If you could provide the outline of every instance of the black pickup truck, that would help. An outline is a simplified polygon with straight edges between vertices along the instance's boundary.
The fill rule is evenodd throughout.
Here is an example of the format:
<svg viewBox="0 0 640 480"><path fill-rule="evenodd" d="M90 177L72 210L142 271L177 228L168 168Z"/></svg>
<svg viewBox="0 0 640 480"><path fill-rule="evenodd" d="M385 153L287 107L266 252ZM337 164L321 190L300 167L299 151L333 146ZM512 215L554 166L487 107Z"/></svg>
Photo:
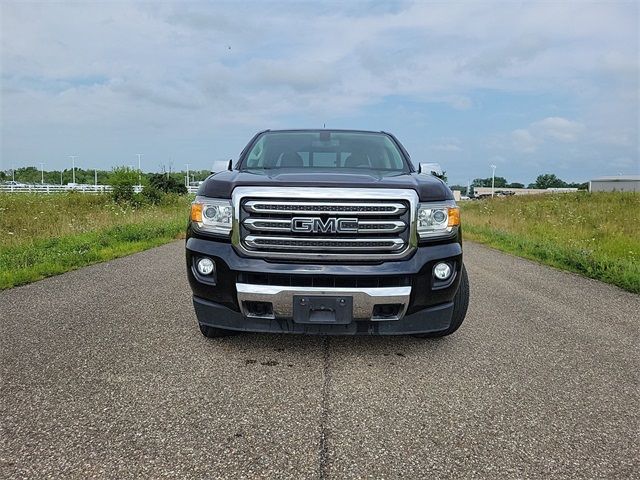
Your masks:
<svg viewBox="0 0 640 480"><path fill-rule="evenodd" d="M466 314L470 290L463 262L460 215L449 187L428 168L421 165L416 171L405 148L392 134L381 132L324 129L265 131L256 134L229 169L210 176L200 187L192 206L186 241L186 266L201 334L212 338L238 331L343 335L380 335L409 334L422 337L449 335L459 328Z"/></svg>

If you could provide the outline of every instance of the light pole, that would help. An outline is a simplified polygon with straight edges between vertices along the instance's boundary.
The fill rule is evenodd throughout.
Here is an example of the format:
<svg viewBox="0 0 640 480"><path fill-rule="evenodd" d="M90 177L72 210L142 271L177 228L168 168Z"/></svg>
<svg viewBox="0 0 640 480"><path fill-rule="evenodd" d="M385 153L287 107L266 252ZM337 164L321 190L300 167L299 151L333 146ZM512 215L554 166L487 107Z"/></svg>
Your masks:
<svg viewBox="0 0 640 480"><path fill-rule="evenodd" d="M44 163L40 162L41 170L41 186L44 182L44 176L43 171Z"/></svg>
<svg viewBox="0 0 640 480"><path fill-rule="evenodd" d="M138 159L138 186L142 185L141 184L141 158L143 154L138 153L137 155Z"/></svg>
<svg viewBox="0 0 640 480"><path fill-rule="evenodd" d="M494 197L495 191L495 171L497 167L495 167L497 166L492 164L490 166L492 170L492 197Z"/></svg>
<svg viewBox="0 0 640 480"><path fill-rule="evenodd" d="M68 157L71 158L72 162L72 182L75 186L75 159L78 157L76 156L72 155Z"/></svg>
<svg viewBox="0 0 640 480"><path fill-rule="evenodd" d="M97 169L94 168L94 186L97 187Z"/></svg>
<svg viewBox="0 0 640 480"><path fill-rule="evenodd" d="M188 162L186 165L187 172L186 173L186 186L188 190L189 184L189 168L190 164Z"/></svg>

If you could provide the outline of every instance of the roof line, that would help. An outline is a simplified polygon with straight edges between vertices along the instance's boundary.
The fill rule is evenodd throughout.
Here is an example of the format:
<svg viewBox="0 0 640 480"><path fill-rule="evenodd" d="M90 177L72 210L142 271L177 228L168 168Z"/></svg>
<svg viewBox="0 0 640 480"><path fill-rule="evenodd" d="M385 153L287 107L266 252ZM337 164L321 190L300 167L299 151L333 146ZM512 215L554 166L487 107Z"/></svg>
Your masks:
<svg viewBox="0 0 640 480"><path fill-rule="evenodd" d="M300 132L340 132L363 133L379 133L388 134L387 132L381 131L366 130L354 129L345 129L323 128L317 128L311 129L279 129L275 130L271 129L265 130L265 132L277 133Z"/></svg>

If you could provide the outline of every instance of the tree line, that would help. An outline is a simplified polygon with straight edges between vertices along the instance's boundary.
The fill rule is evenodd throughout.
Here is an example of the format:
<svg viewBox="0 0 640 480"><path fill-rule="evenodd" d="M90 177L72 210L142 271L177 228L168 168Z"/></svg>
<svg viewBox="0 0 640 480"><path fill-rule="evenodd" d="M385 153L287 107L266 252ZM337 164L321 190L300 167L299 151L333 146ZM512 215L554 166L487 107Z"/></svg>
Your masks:
<svg viewBox="0 0 640 480"><path fill-rule="evenodd" d="M35 167L26 167L16 168L15 171L10 170L0 171L0 182L14 180L17 182L27 184L43 184L65 185L73 182L74 175L72 169L56 170L46 170L43 172ZM98 185L111 185L118 168L110 170L75 168L75 183L92 185L97 182ZM141 184L148 184L154 175L163 175L174 179L181 184L185 183L186 175L186 171L170 172L172 171L163 171L162 173L144 172L140 172ZM196 171L189 171L190 182L201 181L212 173L208 170L198 170ZM137 170L129 169L135 173L137 182Z"/></svg>
<svg viewBox="0 0 640 480"><path fill-rule="evenodd" d="M588 189L588 182L579 183L577 182L565 182L554 174L546 173L538 176L535 181L527 185L517 182L508 182L506 178L498 176L494 178L495 188L523 188L536 189L559 188L569 188ZM471 183L471 187L492 187L492 177L486 178L476 178ZM460 190L463 195L467 194L467 185L450 185L451 190Z"/></svg>
<svg viewBox="0 0 640 480"><path fill-rule="evenodd" d="M73 182L73 173L71 169L57 170L46 170L42 172L34 166L18 168L14 171L10 170L0 171L0 182L11 180L27 184L40 184L42 180L44 184L60 184L65 185ZM538 176L535 181L527 185L517 182L508 182L506 177L495 176L495 188L531 188L536 189L559 188L569 188L588 189L588 182L580 183L575 182L571 183L563 181L554 174L547 173ZM97 185L112 185L121 169L127 167L121 167L109 170L75 168L75 183L93 185L97 180ZM173 172L167 171L163 168L163 172L159 173L147 172L140 172L141 184L146 185L157 183L159 178L173 178L172 182L185 185L186 171ZM209 170L189 171L190 182L201 181L211 174ZM492 177L474 179L471 184L472 187L492 187ZM463 195L467 195L467 185L450 185L451 190L460 190ZM135 175L135 184L137 184L137 170L129 168L130 173ZM446 181L446 175L442 178Z"/></svg>

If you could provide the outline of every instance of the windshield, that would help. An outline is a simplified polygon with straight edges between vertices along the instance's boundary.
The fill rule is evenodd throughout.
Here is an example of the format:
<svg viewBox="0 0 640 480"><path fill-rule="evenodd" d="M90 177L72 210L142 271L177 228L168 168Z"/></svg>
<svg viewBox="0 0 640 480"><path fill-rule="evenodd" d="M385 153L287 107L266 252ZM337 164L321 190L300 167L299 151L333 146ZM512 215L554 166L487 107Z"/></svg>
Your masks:
<svg viewBox="0 0 640 480"><path fill-rule="evenodd" d="M380 175L395 175L409 172L408 167L395 143L386 134L359 132L339 132L319 131L317 132L265 132L255 142L241 164L240 170L256 171L277 169L324 170L337 170L341 169L373 171Z"/></svg>

